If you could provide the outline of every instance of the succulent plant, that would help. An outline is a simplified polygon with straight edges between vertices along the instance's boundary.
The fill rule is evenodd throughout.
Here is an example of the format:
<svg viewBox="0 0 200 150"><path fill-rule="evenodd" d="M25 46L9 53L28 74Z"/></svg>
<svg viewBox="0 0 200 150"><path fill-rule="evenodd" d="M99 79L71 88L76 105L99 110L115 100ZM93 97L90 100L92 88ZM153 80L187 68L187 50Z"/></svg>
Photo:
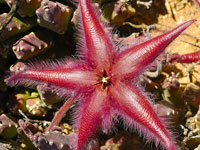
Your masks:
<svg viewBox="0 0 200 150"><path fill-rule="evenodd" d="M50 149L51 150L70 150L74 148L76 142L77 134L74 133L67 135L63 133L55 128L50 132L42 133L43 131L39 129L37 125L29 123L30 122L24 122L23 120L19 120L19 123L20 127L18 128L18 132L22 137L23 140L24 138L24 143L28 146L26 147L30 149L30 145L32 149L36 148L42 150Z"/></svg>
<svg viewBox="0 0 200 150"><path fill-rule="evenodd" d="M35 13L36 9L40 7L41 3L42 0L20 0L19 4L17 5L19 5L18 8L19 6L17 13L22 17L28 17L26 16L31 17L35 15ZM7 4L11 7L13 5L13 1L15 0L5 0Z"/></svg>
<svg viewBox="0 0 200 150"><path fill-rule="evenodd" d="M40 132L34 135L34 141L33 141L36 147L42 150L48 149L55 150L70 150L75 148L76 141L77 135L78 134L73 133L68 135L62 134L63 133L56 131L55 131L48 133L48 132L44 134L40 133Z"/></svg>
<svg viewBox="0 0 200 150"><path fill-rule="evenodd" d="M32 92L30 98L29 97L26 101L27 114L33 116L37 116L42 117L46 116L48 109L47 105L42 101L44 100L41 100L38 94L39 93L34 92L36 93ZM36 96L33 95L37 94L36 95Z"/></svg>
<svg viewBox="0 0 200 150"><path fill-rule="evenodd" d="M180 120L180 114L179 109L172 104L164 100L162 101L160 101L155 104L154 105L155 110L157 114L159 114L160 117L165 118L171 122L173 122L173 124L178 124Z"/></svg>
<svg viewBox="0 0 200 150"><path fill-rule="evenodd" d="M47 106L51 106L51 105L56 103L64 99L59 97L59 93L56 92L52 90L51 84L50 86L47 82L46 84L40 85L37 86L37 90L39 94L41 99L45 102L46 105L47 103Z"/></svg>
<svg viewBox="0 0 200 150"><path fill-rule="evenodd" d="M17 129L18 125L10 118L4 114L3 113L0 117L0 137L7 138L9 139L14 137L17 136Z"/></svg>
<svg viewBox="0 0 200 150"><path fill-rule="evenodd" d="M20 71L24 71L23 70L27 69L27 67L24 63L19 61L20 62L18 62L14 65L11 66L10 69L11 72L16 73Z"/></svg>
<svg viewBox="0 0 200 150"><path fill-rule="evenodd" d="M119 23L119 24L121 23L131 16L135 15L136 14L136 10L131 6L133 5L128 4L127 1L119 0L117 2L113 2L105 4L103 8L104 15L102 16L104 19L104 16L106 21L108 19L110 23L116 23L114 24Z"/></svg>
<svg viewBox="0 0 200 150"><path fill-rule="evenodd" d="M32 32L30 33L17 41L18 42L14 43L12 48L15 54L18 59L22 59L25 60L34 56L38 54L39 53L43 52L53 46L53 42L50 35L49 37L48 34L48 32L35 32L37 33ZM48 36L49 38L45 38Z"/></svg>
<svg viewBox="0 0 200 150"><path fill-rule="evenodd" d="M34 134L39 133L37 132L42 132L44 131L40 128L39 127L37 124L33 124L29 122L26 122L22 120L20 120L18 121L19 127L17 130L18 133L22 141L23 149L28 149L26 150L30 149L35 150L37 149L34 145L32 141L33 139Z"/></svg>
<svg viewBox="0 0 200 150"><path fill-rule="evenodd" d="M162 87L163 91L162 95L163 99L167 101L172 104L173 104L178 107L180 107L181 102L182 90L180 88L180 84L175 74L172 71L172 74L164 80Z"/></svg>
<svg viewBox="0 0 200 150"><path fill-rule="evenodd" d="M11 6L15 5L19 6L17 10L18 15L13 11L13 19L10 13L6 13L0 14L0 28L4 25L5 20L8 20L8 18L12 18L8 24L5 24L5 28L2 28L0 32L2 32L0 36L1 43L0 44L0 54L6 58L9 54L11 48L16 55L17 59L26 60L33 57L46 50L54 46L54 38L56 34L48 31L51 30L59 34L63 34L67 31L69 22L73 12L72 8L61 3L43 0L20 0L19 4L14 2L16 0L7 0L5 1L11 8ZM46 31L43 29L46 28Z"/></svg>
<svg viewBox="0 0 200 150"><path fill-rule="evenodd" d="M36 10L36 13L38 18L37 20L40 26L47 28L55 32L60 34L64 34L66 32L68 25L69 20L73 11L70 7L64 5L58 2L54 2L48 1L43 0L40 8Z"/></svg>
<svg viewBox="0 0 200 150"><path fill-rule="evenodd" d="M26 104L26 100L30 95L28 91L24 92L26 93L18 93L13 96L8 103L8 105L11 109L9 110L11 111L15 114L18 114L18 110L22 110L20 111L25 112L27 111Z"/></svg>
<svg viewBox="0 0 200 150"><path fill-rule="evenodd" d="M29 30L35 26L36 24L35 25L34 20L28 19L24 20L26 19L19 19L15 17L12 20L6 27L2 32L1 35L0 35L3 40L5 40L11 37L20 33L23 33ZM4 13L0 15L0 23L8 16L6 15L8 14Z"/></svg>
<svg viewBox="0 0 200 150"><path fill-rule="evenodd" d="M193 83L189 83L189 85L188 83L183 92L183 94L182 99L186 100L190 105L196 108L198 108L200 103L200 87L197 85Z"/></svg>
<svg viewBox="0 0 200 150"><path fill-rule="evenodd" d="M16 114L18 114L20 110L30 116L35 116L44 117L46 114L48 110L48 108L46 104L40 98L38 93L36 92L24 91L22 92L16 92L11 98L8 103L9 108L10 106L10 111L11 111Z"/></svg>

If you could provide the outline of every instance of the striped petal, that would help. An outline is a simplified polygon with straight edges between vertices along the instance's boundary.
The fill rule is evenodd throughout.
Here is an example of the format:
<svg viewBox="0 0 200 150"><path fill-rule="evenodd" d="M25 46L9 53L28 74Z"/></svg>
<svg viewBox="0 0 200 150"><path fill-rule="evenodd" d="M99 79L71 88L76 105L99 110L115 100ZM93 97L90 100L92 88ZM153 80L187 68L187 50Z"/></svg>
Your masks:
<svg viewBox="0 0 200 150"><path fill-rule="evenodd" d="M155 60L155 59L165 48L168 45L190 25L196 20L192 20L185 23L166 33L156 37L152 39L140 44L130 48L125 51L124 51L117 56L115 60L116 63L115 64L113 68L113 72L116 72L122 75L126 78L130 78L135 77L145 69L145 67Z"/></svg>
<svg viewBox="0 0 200 150"><path fill-rule="evenodd" d="M84 67L84 65L74 62L72 63L70 60L69 64L62 65L54 67L49 68L51 69L44 69L49 67L44 67L34 68L34 66L29 68L25 70L14 74L5 80L6 83L11 86L18 85L24 85L28 86L41 84L45 83L49 83L58 87L66 88L72 90L80 89L81 88L88 87L95 84L96 80L93 72L90 71ZM50 64L49 64L49 66L54 66Z"/></svg>
<svg viewBox="0 0 200 150"><path fill-rule="evenodd" d="M93 93L88 95L88 96L84 101L82 105L85 105L81 108L84 110L81 110L81 117L79 122L80 122L78 129L78 146L77 150L83 150L83 146L87 143L88 140L92 135L101 125L103 119L104 119L103 115L109 110L107 103L108 99L106 90L103 91L101 88L96 88L94 92Z"/></svg>
<svg viewBox="0 0 200 150"><path fill-rule="evenodd" d="M156 143L162 142L161 143L166 149L170 150L174 150L176 149L171 138L169 134L162 123L157 115L154 111L150 104L140 91L136 86L129 85L119 82L117 85L110 89L111 95L113 96L113 100L117 103L121 111L125 113L134 123L135 127L145 135L148 140L151 139Z"/></svg>
<svg viewBox="0 0 200 150"><path fill-rule="evenodd" d="M81 11L81 20L82 28L83 32L80 40L83 41L79 44L82 48L81 47L82 54L81 54L88 63L92 66L96 68L101 70L105 69L110 66L111 62L113 58L113 45L111 41L111 36L105 27L99 20L100 16L96 13L94 9L91 5L89 1L90 0L79 0Z"/></svg>

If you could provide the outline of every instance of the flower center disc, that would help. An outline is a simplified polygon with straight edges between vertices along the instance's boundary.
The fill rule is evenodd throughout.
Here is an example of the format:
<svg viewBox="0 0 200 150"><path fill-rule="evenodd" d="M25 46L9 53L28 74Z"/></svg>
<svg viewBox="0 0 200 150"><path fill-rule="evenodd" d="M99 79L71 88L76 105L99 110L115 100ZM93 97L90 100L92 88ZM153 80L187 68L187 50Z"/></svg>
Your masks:
<svg viewBox="0 0 200 150"><path fill-rule="evenodd" d="M101 83L102 81L103 87L104 89L111 84L110 81L110 77L103 77Z"/></svg>
<svg viewBox="0 0 200 150"><path fill-rule="evenodd" d="M106 87L111 85L111 79L110 81L111 77L109 76L107 76L107 74L105 70L103 71L102 72L100 76L98 73L97 77L97 81L96 85L101 84L102 84L103 89L107 88Z"/></svg>

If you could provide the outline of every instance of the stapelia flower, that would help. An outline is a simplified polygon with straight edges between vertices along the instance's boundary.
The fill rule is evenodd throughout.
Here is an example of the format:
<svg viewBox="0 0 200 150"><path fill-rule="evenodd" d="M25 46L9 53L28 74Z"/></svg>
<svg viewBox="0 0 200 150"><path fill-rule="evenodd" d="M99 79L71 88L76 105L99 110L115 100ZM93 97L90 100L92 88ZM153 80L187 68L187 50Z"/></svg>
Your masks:
<svg viewBox="0 0 200 150"><path fill-rule="evenodd" d="M106 25L101 22L98 15L89 0L79 0L80 8L80 29L78 48L80 56L80 60L69 60L58 63L29 64L26 70L13 74L5 80L9 86L22 85L26 85L27 86L47 83L52 85L51 87L62 96L71 94L72 96L64 105L56 115L50 128L57 123L62 118L62 114L75 102L78 104L74 126L77 129L78 135L76 150L88 149L87 146L91 138L100 127L107 129L112 128L113 116L121 116L128 127L133 127L143 134L148 141L154 141L157 146L160 143L166 150L176 150L177 148L170 133L166 128L166 124L159 117L155 112L151 104L146 95L137 84L138 79L145 69L149 66L171 41L172 41L191 24L195 21L193 20L189 21L166 33L154 38L148 40L144 39L140 41L136 39L131 46L127 46L123 47L115 44L112 38L112 34L107 30Z"/></svg>

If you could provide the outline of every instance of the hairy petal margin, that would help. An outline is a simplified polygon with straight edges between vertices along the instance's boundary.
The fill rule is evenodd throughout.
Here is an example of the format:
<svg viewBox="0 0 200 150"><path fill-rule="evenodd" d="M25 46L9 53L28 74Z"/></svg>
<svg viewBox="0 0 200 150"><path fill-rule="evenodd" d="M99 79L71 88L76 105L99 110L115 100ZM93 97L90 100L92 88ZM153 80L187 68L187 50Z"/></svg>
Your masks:
<svg viewBox="0 0 200 150"><path fill-rule="evenodd" d="M166 129L160 119L154 111L151 105L145 97L136 86L132 85L125 84L121 82L120 81L117 85L110 89L110 91L114 101L117 103L121 110L122 111L129 117L137 123L135 124L139 124L139 127L135 126L135 128L139 130L144 134L147 139L152 139L157 145L159 142L168 150L176 150L176 147L173 142L169 132Z"/></svg>
<svg viewBox="0 0 200 150"><path fill-rule="evenodd" d="M123 51L117 56L115 60L116 61L115 65L114 63L113 72L116 72L122 75L126 78L132 78L133 76L137 76L138 74L139 73L145 69L145 67L155 60L158 55L163 52L167 45L168 45L189 26L194 22L195 22L195 20L191 20L189 21L184 23L180 25L174 29L166 33L156 37L152 39L138 45L134 45L134 46L130 48L125 51Z"/></svg>

